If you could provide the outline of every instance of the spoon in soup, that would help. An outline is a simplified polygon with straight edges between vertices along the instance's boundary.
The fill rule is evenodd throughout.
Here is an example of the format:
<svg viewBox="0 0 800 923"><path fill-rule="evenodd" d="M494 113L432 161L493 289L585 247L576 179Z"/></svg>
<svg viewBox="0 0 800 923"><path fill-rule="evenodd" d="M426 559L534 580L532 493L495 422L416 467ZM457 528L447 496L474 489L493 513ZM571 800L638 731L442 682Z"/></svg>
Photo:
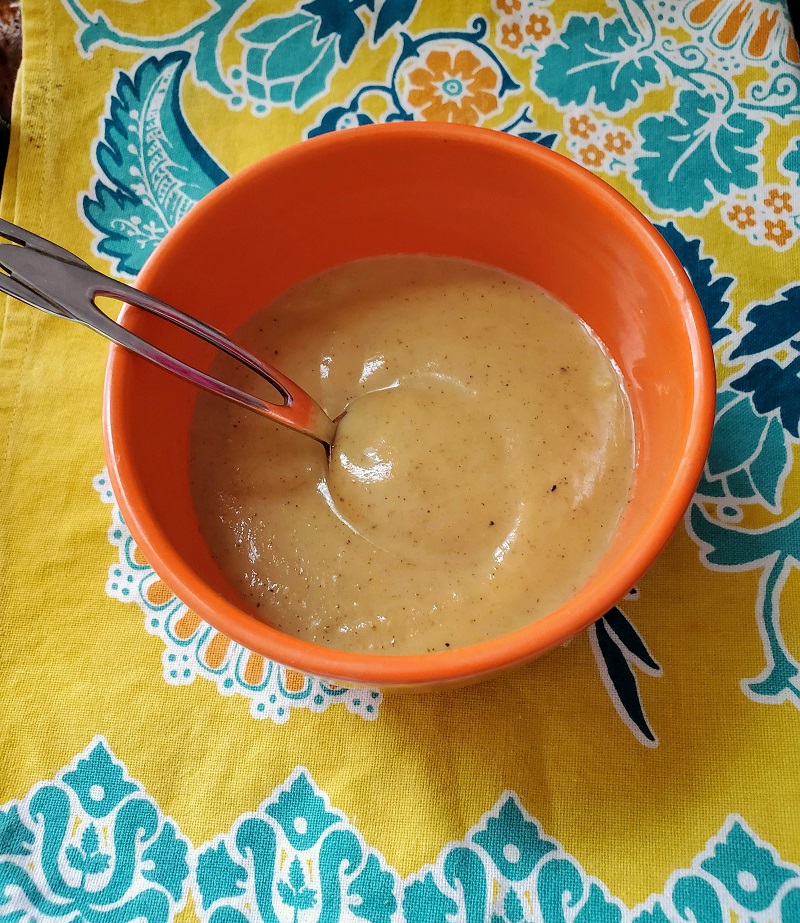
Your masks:
<svg viewBox="0 0 800 923"><path fill-rule="evenodd" d="M104 275L66 249L0 218L0 236L13 243L0 245L0 266L8 275L0 275L0 291L47 313L79 322L105 337L194 385L233 402L318 441L324 446L329 457L339 417L333 421L312 397L287 376L231 341L219 330L202 322L156 298ZM270 383L283 399L283 403L274 403L243 391L189 365L144 340L106 315L94 301L99 295L115 298L150 312L196 336L240 362Z"/></svg>

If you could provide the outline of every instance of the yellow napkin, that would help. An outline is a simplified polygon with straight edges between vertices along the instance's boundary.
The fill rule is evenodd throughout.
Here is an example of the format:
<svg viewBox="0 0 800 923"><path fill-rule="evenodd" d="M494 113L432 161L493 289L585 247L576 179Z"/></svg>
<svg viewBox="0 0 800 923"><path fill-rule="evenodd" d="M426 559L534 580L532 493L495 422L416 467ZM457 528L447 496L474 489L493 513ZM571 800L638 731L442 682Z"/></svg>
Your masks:
<svg viewBox="0 0 800 923"><path fill-rule="evenodd" d="M104 271L132 278L166 232L215 184L267 153L321 133L395 119L449 120L494 127L570 156L614 185L657 224L688 270L706 310L716 349L720 385L716 434L703 479L681 529L632 594L588 632L517 673L474 688L424 696L384 697L372 690L339 690L251 655L203 623L169 592L137 550L118 512L104 469L99 418L106 346L95 334L11 301L2 307L0 334L0 921L167 921L177 916L229 923L326 920L637 921L800 921L800 467L797 448L800 411L800 68L785 6L772 0L620 0L583 4L554 1L312 0L292 6L267 0L141 0L25 0L24 55L16 96L1 215L69 247Z"/></svg>

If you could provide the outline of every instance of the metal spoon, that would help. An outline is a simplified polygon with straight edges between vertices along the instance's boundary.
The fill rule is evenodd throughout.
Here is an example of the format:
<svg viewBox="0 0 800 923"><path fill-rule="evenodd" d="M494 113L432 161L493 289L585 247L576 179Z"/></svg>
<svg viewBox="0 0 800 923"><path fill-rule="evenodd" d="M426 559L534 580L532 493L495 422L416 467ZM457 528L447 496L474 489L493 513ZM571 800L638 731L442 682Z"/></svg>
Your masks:
<svg viewBox="0 0 800 923"><path fill-rule="evenodd" d="M81 323L112 341L126 348L190 383L229 400L320 442L329 454L337 425L304 390L274 367L262 361L231 341L218 330L147 294L104 275L70 252L49 241L0 218L0 236L13 244L0 244L0 266L8 275L0 275L0 290L42 311ZM96 296L108 296L125 301L160 317L199 337L240 362L269 382L283 398L283 404L269 402L223 382L179 360L142 339L104 314L95 303Z"/></svg>

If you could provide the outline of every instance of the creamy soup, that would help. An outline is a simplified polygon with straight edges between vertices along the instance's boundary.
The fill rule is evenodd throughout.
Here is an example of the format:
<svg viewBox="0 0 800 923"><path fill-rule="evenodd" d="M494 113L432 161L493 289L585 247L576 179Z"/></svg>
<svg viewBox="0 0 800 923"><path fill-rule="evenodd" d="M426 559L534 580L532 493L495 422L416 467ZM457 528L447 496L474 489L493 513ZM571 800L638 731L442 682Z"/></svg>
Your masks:
<svg viewBox="0 0 800 923"><path fill-rule="evenodd" d="M631 411L616 368L586 325L536 285L496 269L466 261L419 256L396 256L357 261L330 270L291 288L239 330L234 339L297 381L334 417L348 409L338 428L330 464L320 444L204 392L198 399L192 434L191 479L200 526L221 569L264 620L300 638L348 651L406 654L456 649L512 631L558 607L584 583L603 556L623 512L633 477L634 445ZM224 357L213 368L217 376L274 400L270 386Z"/></svg>

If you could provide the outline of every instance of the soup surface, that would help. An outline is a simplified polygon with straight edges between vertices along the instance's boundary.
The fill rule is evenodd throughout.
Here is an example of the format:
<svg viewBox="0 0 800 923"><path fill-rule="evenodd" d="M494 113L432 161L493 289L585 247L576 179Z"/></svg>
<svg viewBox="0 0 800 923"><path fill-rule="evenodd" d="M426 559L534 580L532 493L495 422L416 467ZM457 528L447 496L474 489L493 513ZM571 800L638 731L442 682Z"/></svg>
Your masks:
<svg viewBox="0 0 800 923"><path fill-rule="evenodd" d="M234 339L302 385L333 418L348 409L337 430L330 467L320 444L213 396L200 393L192 429L191 484L200 526L221 569L264 620L303 639L349 651L407 654L458 648L504 634L550 612L583 585L604 554L625 507L633 476L634 442L631 412L617 370L591 332L575 315L535 285L494 268L460 260L420 256L392 256L358 261L331 269L288 290L239 330ZM274 401L271 386L224 356L212 371L227 380Z"/></svg>

